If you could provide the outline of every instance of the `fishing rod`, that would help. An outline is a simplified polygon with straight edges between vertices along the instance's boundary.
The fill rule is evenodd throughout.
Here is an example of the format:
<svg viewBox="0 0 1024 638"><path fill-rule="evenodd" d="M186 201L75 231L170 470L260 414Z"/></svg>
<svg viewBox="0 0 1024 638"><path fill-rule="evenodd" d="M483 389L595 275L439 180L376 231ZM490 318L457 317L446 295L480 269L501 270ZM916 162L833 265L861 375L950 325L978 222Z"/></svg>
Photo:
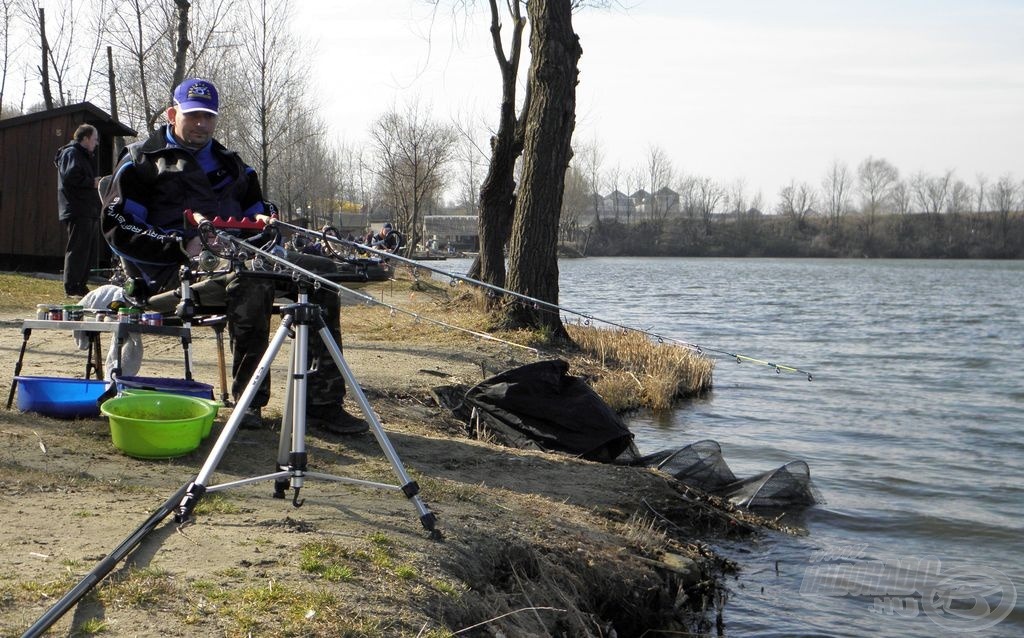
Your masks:
<svg viewBox="0 0 1024 638"><path fill-rule="evenodd" d="M184 484L145 521L92 569L77 585L55 603L30 627L22 634L22 638L33 638L40 636L58 620L108 574L132 550L165 518L174 511L191 484Z"/></svg>
<svg viewBox="0 0 1024 638"><path fill-rule="evenodd" d="M360 252L366 252L408 264L416 275L416 270L423 269L450 278L453 284L458 280L504 295L513 297L528 303L535 309L545 308L551 311L563 312L580 317L586 325L597 322L626 331L641 333L661 343L668 342L693 350L699 354L710 353L726 356L739 363L748 363L765 366L774 369L777 374L792 373L806 376L808 381L813 381L813 373L796 367L705 346L602 318L586 312L573 309L513 291L466 276L445 271L387 251L381 251L355 241L340 238L337 230L329 226L318 232L279 220L273 220L272 225L281 226L289 230L316 237L322 241L325 248L333 242L351 247ZM340 254L330 249L334 255Z"/></svg>
<svg viewBox="0 0 1024 638"><path fill-rule="evenodd" d="M367 303L386 307L393 313L400 313L410 317L415 321L420 321L466 333L477 338L522 349L534 355L539 355L539 350L533 347L520 344L485 333L448 323L378 300L373 297L346 287L319 274L301 267L286 258L279 255L267 245L262 248L253 245L235 235L218 230L213 222L206 220L199 222L200 240L206 250L214 256L230 260L236 260L240 251L249 251L293 272L293 280L300 275L314 282L314 287L326 286L340 293L346 293ZM268 228L281 224L287 227L292 225L275 220ZM256 263L257 268L263 264Z"/></svg>

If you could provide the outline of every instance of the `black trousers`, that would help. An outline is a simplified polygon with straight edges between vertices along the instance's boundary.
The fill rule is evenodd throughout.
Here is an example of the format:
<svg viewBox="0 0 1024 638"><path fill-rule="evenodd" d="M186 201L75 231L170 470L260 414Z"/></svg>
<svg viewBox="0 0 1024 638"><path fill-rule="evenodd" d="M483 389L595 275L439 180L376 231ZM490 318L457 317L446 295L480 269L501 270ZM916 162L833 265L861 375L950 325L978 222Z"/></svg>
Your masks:
<svg viewBox="0 0 1024 638"><path fill-rule="evenodd" d="M66 294L77 296L85 293L90 270L96 263L98 250L97 245L99 233L99 219L73 217L63 222L68 234L68 240L66 245L63 278L63 283Z"/></svg>

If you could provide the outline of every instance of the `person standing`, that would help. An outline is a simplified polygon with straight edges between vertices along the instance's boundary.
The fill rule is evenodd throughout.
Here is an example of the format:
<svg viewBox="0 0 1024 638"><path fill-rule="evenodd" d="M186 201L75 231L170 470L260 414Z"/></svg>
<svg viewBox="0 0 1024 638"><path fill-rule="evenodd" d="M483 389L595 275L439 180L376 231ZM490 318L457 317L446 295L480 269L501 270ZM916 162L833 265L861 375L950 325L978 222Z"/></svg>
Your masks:
<svg viewBox="0 0 1024 638"><path fill-rule="evenodd" d="M90 269L96 262L99 219L101 204L97 188L99 182L97 161L95 150L99 142L99 133L93 125L83 124L76 129L71 142L59 149L54 159L58 177L58 217L66 229L68 237L65 252L63 283L66 296L83 296L88 293L87 283Z"/></svg>
<svg viewBox="0 0 1024 638"><path fill-rule="evenodd" d="M173 103L166 111L167 123L152 133L148 139L128 146L117 164L109 191L105 195L102 223L104 236L130 276L140 278L148 297L177 288L179 268L197 250L198 229L185 223L186 208L204 217L241 218L272 222L255 170L214 138L219 106L218 91L211 81L194 77L181 83L173 92ZM250 382L268 345L270 323L276 292L272 281L240 271L211 277L195 284L192 289L198 305L225 305L232 353L232 392L236 402ZM306 421L312 429L334 434L366 432L368 423L343 410L342 403L346 390L344 380L321 339L310 339L311 374L307 388ZM322 308L329 331L340 346L340 303L336 295L321 291L311 299ZM263 427L261 409L269 400L270 380L267 374L239 425L246 430Z"/></svg>

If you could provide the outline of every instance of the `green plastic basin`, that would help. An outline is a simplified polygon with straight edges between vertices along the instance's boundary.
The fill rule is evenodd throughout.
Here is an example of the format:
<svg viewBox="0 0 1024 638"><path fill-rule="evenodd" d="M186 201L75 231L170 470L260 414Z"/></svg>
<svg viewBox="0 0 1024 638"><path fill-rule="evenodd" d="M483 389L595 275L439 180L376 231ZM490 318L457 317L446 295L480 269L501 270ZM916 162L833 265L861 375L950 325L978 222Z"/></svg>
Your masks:
<svg viewBox="0 0 1024 638"><path fill-rule="evenodd" d="M200 444L206 421L216 414L216 408L210 406L210 401L185 396L155 393L119 396L104 402L100 407L101 413L109 418L112 441L115 447L130 456L148 459L166 459L184 455L196 449Z"/></svg>
<svg viewBox="0 0 1024 638"><path fill-rule="evenodd" d="M206 404L211 408L210 414L203 424L202 439L207 438L212 430L212 426L218 413L220 407L223 407L223 403L210 399L195 397L191 397ZM136 388L126 388L121 391L120 396L134 395L157 394L165 396L190 396L156 390Z"/></svg>

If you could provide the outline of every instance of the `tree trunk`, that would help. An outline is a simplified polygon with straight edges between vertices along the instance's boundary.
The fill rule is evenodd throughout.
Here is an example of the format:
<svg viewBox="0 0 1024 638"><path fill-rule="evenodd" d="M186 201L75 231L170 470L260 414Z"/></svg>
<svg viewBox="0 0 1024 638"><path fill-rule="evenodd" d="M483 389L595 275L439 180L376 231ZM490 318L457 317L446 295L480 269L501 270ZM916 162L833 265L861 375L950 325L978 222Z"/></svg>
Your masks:
<svg viewBox="0 0 1024 638"><path fill-rule="evenodd" d="M41 43L41 65L40 69L41 77L41 86L45 105L47 110L53 109L54 105L49 82L49 67L48 63L49 47L46 35L45 22L45 14L43 8L39 8L39 23Z"/></svg>
<svg viewBox="0 0 1024 638"><path fill-rule="evenodd" d="M106 47L107 58L108 86L110 106L110 115L114 121L119 121L119 117L116 87L116 75L113 63L112 49L111 45ZM115 136L113 143L113 160L116 165L121 150L125 147L123 136Z"/></svg>
<svg viewBox="0 0 1024 638"><path fill-rule="evenodd" d="M174 54L174 68L170 91L184 80L187 61L187 52L191 43L188 37L190 0L175 0L177 11L176 40Z"/></svg>
<svg viewBox="0 0 1024 638"><path fill-rule="evenodd" d="M565 176L571 155L571 140L575 123L575 90L578 79L578 61L582 51L571 22L572 4L571 0L532 0L526 6L532 28L531 43L532 58L529 81L530 102L526 117L522 182L517 199L509 247L509 288L518 293L557 305L559 296L557 253L558 225L563 197ZM531 327L548 330L552 340L569 340L558 312L511 302L504 309L503 325Z"/></svg>
<svg viewBox="0 0 1024 638"><path fill-rule="evenodd" d="M173 53L174 64L170 86L161 92L160 105L147 115L147 123L149 130L153 130L165 112L167 106L171 104L173 90L184 80L187 62L187 52L192 43L188 38L188 33L190 24L189 13L191 5L189 0L174 0L176 7L176 20L175 31L176 35ZM143 102L148 110L150 103L149 96L149 89L145 72L144 54L141 50L138 55L138 62L143 95ZM141 12L137 12L136 16L139 32L139 42L142 42Z"/></svg>
<svg viewBox="0 0 1024 638"><path fill-rule="evenodd" d="M502 96L498 129L491 141L491 156L487 174L480 188L480 209L478 227L480 246L479 255L470 270L469 276L499 287L505 287L506 275L504 249L510 237L515 206L515 189L514 172L515 164L523 149L522 125L515 113L516 87L525 19L521 16L518 2L508 4L514 21L508 59L504 54L500 37L500 17L495 0L490 0L491 20L490 28L494 50L502 75ZM530 100L528 90L526 104Z"/></svg>

